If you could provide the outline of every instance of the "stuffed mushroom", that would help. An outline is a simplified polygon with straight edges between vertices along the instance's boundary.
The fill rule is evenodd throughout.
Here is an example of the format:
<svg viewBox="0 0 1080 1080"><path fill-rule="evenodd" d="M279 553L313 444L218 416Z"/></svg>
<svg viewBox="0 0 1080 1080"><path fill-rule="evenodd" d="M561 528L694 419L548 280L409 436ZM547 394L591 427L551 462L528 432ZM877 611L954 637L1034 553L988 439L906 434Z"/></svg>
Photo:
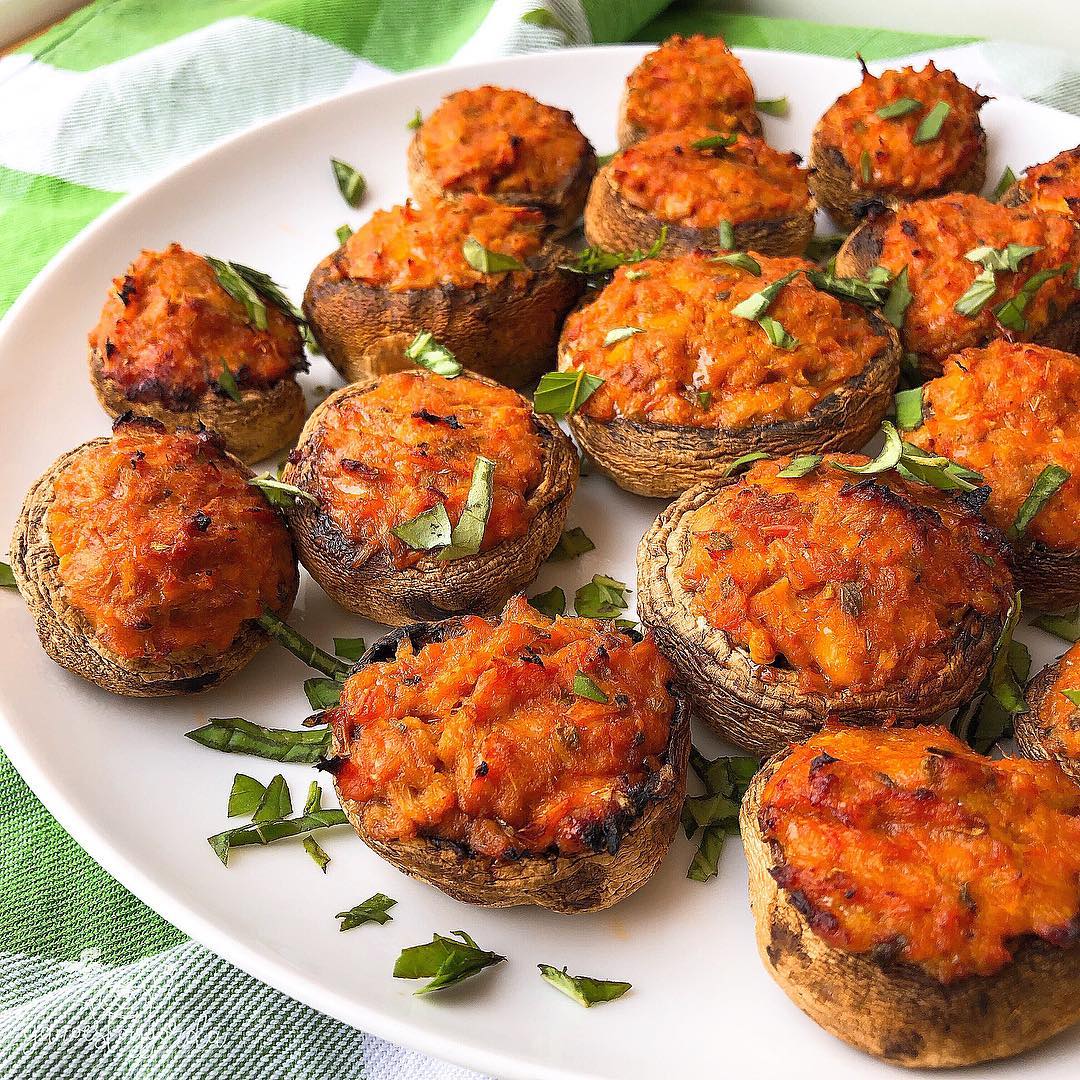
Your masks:
<svg viewBox="0 0 1080 1080"><path fill-rule="evenodd" d="M509 388L467 373L451 379L413 369L355 383L336 392L314 411L283 472L283 479L303 492L290 516L301 561L329 596L346 609L392 626L463 613L498 611L510 596L528 586L558 541L578 478L578 460L571 443L550 417L536 415L529 401Z"/></svg>
<svg viewBox="0 0 1080 1080"><path fill-rule="evenodd" d="M1000 202L1007 207L1027 206L1047 211L1065 214L1075 218L1080 207L1080 147L1063 151L1047 162L1029 167L1023 176L1002 193Z"/></svg>
<svg viewBox="0 0 1080 1080"><path fill-rule="evenodd" d="M667 507L643 538L638 555L639 616L674 664L699 717L725 739L759 754L770 753L817 730L829 719L860 725L916 724L969 700L984 679L1013 600L1014 590L1004 539L964 500L893 473L866 472L876 466L857 455L832 455L819 462L761 461L743 475L693 488Z"/></svg>
<svg viewBox="0 0 1080 1080"><path fill-rule="evenodd" d="M246 665L269 640L255 622L266 610L282 618L291 608L298 584L295 553L283 518L249 482L252 473L223 449L219 437L205 430L169 432L154 418L121 417L111 437L93 440L60 457L29 491L11 545L11 566L19 589L32 614L43 648L56 663L113 693L144 697L184 694L207 689Z"/></svg>
<svg viewBox="0 0 1080 1080"><path fill-rule="evenodd" d="M303 394L294 376L307 367L297 316L241 280L232 264L222 264L227 280L240 282L233 291L245 290L246 304L227 290L211 261L174 243L162 252L144 251L114 283L98 322L89 335L89 364L92 384L103 407L114 418L133 410L157 419L170 430L202 424L220 434L229 450L246 462L258 461L292 444L301 429L306 411Z"/></svg>
<svg viewBox="0 0 1080 1080"><path fill-rule="evenodd" d="M1080 783L1080 667L1080 645L1074 644L1063 656L1043 669L1030 683L1026 692L1026 709L1014 717L1015 735L1017 743L1024 754L1032 759L1053 761L1075 782Z"/></svg>
<svg viewBox="0 0 1080 1080"><path fill-rule="evenodd" d="M565 324L560 345L560 370L585 372L603 382L569 418L570 431L598 468L626 489L641 495L671 497L704 480L723 477L734 460L751 451L786 452L860 449L875 432L891 404L902 358L895 330L872 310L824 291L830 279L804 260L743 253L715 258L697 253L662 261L650 260L619 268L612 281L593 301L574 312Z"/></svg>
<svg viewBox="0 0 1080 1080"><path fill-rule="evenodd" d="M406 352L421 332L431 334L467 368L515 387L527 384L552 366L562 321L584 288L582 276L559 268L571 253L548 235L543 215L534 209L504 205L484 195L466 194L452 200L434 200L420 207L409 204L378 212L314 270L304 298L304 311L327 358L349 382L410 367Z"/></svg>
<svg viewBox="0 0 1080 1080"><path fill-rule="evenodd" d="M679 825L689 748L689 720L668 664L649 637L618 629L613 623L581 618L548 618L518 596L494 622L472 616L407 627L384 637L363 656L342 688L340 704L328 713L334 757L328 762L342 806L364 842L397 867L460 900L489 907L533 904L566 914L605 909L640 888L658 868Z"/></svg>

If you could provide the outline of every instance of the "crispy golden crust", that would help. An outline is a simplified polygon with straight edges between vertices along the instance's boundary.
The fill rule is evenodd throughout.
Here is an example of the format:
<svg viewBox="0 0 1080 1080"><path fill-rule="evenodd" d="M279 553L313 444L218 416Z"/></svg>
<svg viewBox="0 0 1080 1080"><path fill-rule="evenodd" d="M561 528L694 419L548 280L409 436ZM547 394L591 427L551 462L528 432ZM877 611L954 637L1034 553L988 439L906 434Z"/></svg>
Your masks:
<svg viewBox="0 0 1080 1080"><path fill-rule="evenodd" d="M837 275L864 278L878 263L882 250L882 235L892 216L892 211L873 213L849 235L836 256L835 271ZM1034 343L1075 353L1080 352L1080 301L1067 308L1057 320L1046 327L1032 339ZM919 353L913 353L917 361L920 373L928 379L942 375L942 365L933 358Z"/></svg>
<svg viewBox="0 0 1080 1080"><path fill-rule="evenodd" d="M68 603L59 573L58 559L47 529L47 514L55 496L54 483L67 466L85 451L105 444L110 440L99 437L59 457L28 492L11 542L10 559L18 588L35 621L35 627L44 650L56 663L110 692L126 696L155 697L188 694L209 689L244 667L269 641L257 624L249 623L226 652L205 662L179 665L150 661L131 661L120 657L98 642L88 621ZM281 616L290 611L299 581L295 578L291 597Z"/></svg>
<svg viewBox="0 0 1080 1080"><path fill-rule="evenodd" d="M671 689L676 701L668 744L661 769L650 778L647 791L642 793L642 807L622 830L617 853L605 851L570 855L532 853L507 863L480 856L449 844L423 838L385 842L373 839L365 824L363 804L337 795L357 833L372 850L403 871L442 890L455 899L489 908L530 904L569 915L608 908L643 886L660 866L678 827L685 791L685 780L690 744L689 710L677 690ZM408 636L416 647L454 633L459 620L450 619L439 622L406 626L377 640L357 664L361 666L393 657L402 638ZM336 742L331 751L338 756L347 749Z"/></svg>
<svg viewBox="0 0 1080 1080"><path fill-rule="evenodd" d="M869 208L876 205L895 210L904 200L891 191L870 191L856 183L854 173L838 148L824 142L820 121L812 135L808 165L811 171L810 186L818 204L825 209L836 224L845 231L854 229ZM938 187L919 194L918 199L932 198L954 192L980 193L986 177L987 155L986 133L979 123L979 149L976 156L965 169Z"/></svg>
<svg viewBox="0 0 1080 1080"><path fill-rule="evenodd" d="M428 331L466 367L506 385L520 387L532 382L552 366L562 322L584 287L582 276L559 270L557 265L571 257L568 248L549 240L538 258L528 262L537 269L522 285L517 274L491 274L491 283L473 287L442 285L436 288L395 291L339 276L333 269L336 252L315 267L304 297L304 311L327 358L346 380L353 382L411 367L403 352L419 332Z"/></svg>
<svg viewBox="0 0 1080 1080"><path fill-rule="evenodd" d="M1028 685L1025 695L1027 711L1014 717L1015 739L1024 756L1036 760L1052 760L1073 780L1080 784L1080 761L1067 755L1055 740L1042 715L1046 699L1058 677L1061 657L1045 667Z"/></svg>
<svg viewBox="0 0 1080 1080"><path fill-rule="evenodd" d="M826 694L800 691L797 672L753 664L747 651L733 645L726 634L692 614L689 597L680 580L679 568L690 546L689 516L732 479L713 481L689 490L662 512L642 539L638 552L638 611L642 624L652 629L662 651L673 663L698 717L722 737L759 755L771 754L821 728L830 717L848 724L877 726L893 717L898 724L911 726L962 704L975 693L989 666L1002 621L970 613L960 625L949 658L935 678L903 697L894 690Z"/></svg>
<svg viewBox="0 0 1080 1080"><path fill-rule="evenodd" d="M617 126L617 137L619 149L624 148L638 142L648 134L643 128L630 122L627 118L627 113L629 94L625 87L620 99ZM755 111L751 110L743 115L741 120L736 129L750 135L761 137L763 133L763 127L760 118Z"/></svg>
<svg viewBox="0 0 1080 1080"><path fill-rule="evenodd" d="M568 424L578 444L600 471L626 490L642 496L671 498L704 481L722 479L733 460L754 449L775 456L808 451L859 450L873 435L892 404L902 353L895 330L875 314L864 313L874 332L889 339L888 347L876 356L862 372L821 401L802 420L777 422L738 430L704 428L640 422L621 417L604 422L578 412L571 417Z"/></svg>
<svg viewBox="0 0 1080 1080"><path fill-rule="evenodd" d="M228 450L247 465L262 460L295 443L304 422L306 405L302 391L293 376L283 379L265 389L241 388L239 402L207 389L193 409L174 409L157 402L131 403L118 384L103 373L100 353L91 349L89 362L91 381L99 402L111 417L116 418L135 408L140 414L158 419L170 432L182 427L196 428L201 424L221 436Z"/></svg>
<svg viewBox="0 0 1080 1080"><path fill-rule="evenodd" d="M653 215L634 206L613 187L609 180L609 165L598 171L590 189L584 213L585 236L591 245L617 252L649 249L660 236L665 223ZM815 202L811 198L804 212L774 220L744 222L733 227L734 249L750 250L769 255L802 255L814 231ZM723 249L719 227L699 228L667 222L666 244L658 257L670 257L703 249Z"/></svg>
<svg viewBox="0 0 1080 1080"><path fill-rule="evenodd" d="M591 182L597 170L597 155L586 139L581 158L559 187L540 196L524 193L490 192L487 196L506 205L533 207L542 211L556 233L564 233L570 230L581 217ZM418 128L407 149L407 164L409 188L413 198L422 203L437 198L454 199L461 194L439 186L425 162Z"/></svg>
<svg viewBox="0 0 1080 1080"><path fill-rule="evenodd" d="M329 515L303 499L289 516L300 559L324 591L344 609L394 627L458 614L498 612L509 598L529 585L559 540L578 480L578 457L569 440L550 417L535 414L536 430L547 445L542 474L527 502L534 516L526 534L475 555L447 562L425 556L414 566L398 570L387 553L381 550L369 557L343 535ZM349 397L368 392L378 384L378 378L369 378L336 391L311 414L302 432L297 450L283 472L284 481L304 486L314 467L310 448L325 412ZM494 386L494 381L466 372L459 378L475 378Z"/></svg>
<svg viewBox="0 0 1080 1080"><path fill-rule="evenodd" d="M782 751L757 773L742 803L740 824L749 871L749 893L760 955L766 968L794 1002L826 1031L861 1050L900 1065L928 1068L959 1066L1008 1057L1034 1047L1080 1019L1080 946L1065 948L1026 939L1017 950L1012 962L995 975L971 977L944 985L913 966L880 962L867 955L855 955L829 946L811 928L788 894L782 893L770 872L780 860L763 838L759 816L764 787L787 753Z"/></svg>

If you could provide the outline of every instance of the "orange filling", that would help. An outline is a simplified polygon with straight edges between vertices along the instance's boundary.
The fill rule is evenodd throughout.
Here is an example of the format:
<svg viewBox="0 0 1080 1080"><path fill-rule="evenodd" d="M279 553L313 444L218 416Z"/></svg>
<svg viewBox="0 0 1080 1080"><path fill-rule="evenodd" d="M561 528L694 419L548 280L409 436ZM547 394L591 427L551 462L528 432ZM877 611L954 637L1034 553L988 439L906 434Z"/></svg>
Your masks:
<svg viewBox="0 0 1080 1080"><path fill-rule="evenodd" d="M958 628L970 611L991 619L1002 619L1009 608L1013 587L1000 538L977 515L934 488L908 483L889 473L866 479L831 467L834 461L856 464L867 459L852 455L833 455L800 480L776 477L786 462L761 462L691 515L689 525L690 545L678 572L693 611L749 652L752 662L768 666L782 658L796 671L801 689L811 692L906 690L936 675L955 646Z"/></svg>
<svg viewBox="0 0 1080 1080"><path fill-rule="evenodd" d="M1047 733L1068 757L1080 761L1080 708L1066 697L1064 691L1080 691L1080 644L1072 646L1060 659L1057 676L1044 700L1039 716L1040 726L1047 728Z"/></svg>
<svg viewBox="0 0 1080 1080"><path fill-rule="evenodd" d="M420 128L419 143L424 161L436 184L444 190L543 197L563 191L574 179L590 147L569 112L542 104L521 91L484 86L450 94Z"/></svg>
<svg viewBox="0 0 1080 1080"><path fill-rule="evenodd" d="M528 401L510 389L487 385L466 377L447 379L410 370L384 376L372 390L346 398L326 411L310 445L314 480L309 486L342 534L368 554L380 549L389 552L399 568L416 563L424 554L408 547L390 531L442 502L452 523L458 521L467 498L477 458L481 455L495 462L492 505L480 549L485 551L526 533L536 512L528 501L542 474L546 450Z"/></svg>
<svg viewBox="0 0 1080 1080"><path fill-rule="evenodd" d="M59 561L58 570L67 601L88 621L96 638L108 649L128 660L182 660L222 654L233 642L246 623L268 609L279 613L287 607L295 587L296 569L290 537L281 517L247 481L248 473L220 452L211 435L186 432L165 435L154 422L134 420L119 426L109 442L80 453L58 476L45 524Z"/></svg>
<svg viewBox="0 0 1080 1080"><path fill-rule="evenodd" d="M1018 510L1044 467L1054 462L1069 471L1070 479L1047 501L1026 530L1026 537L1058 549L1080 548L1080 357L1057 350L996 340L983 349L964 351L946 362L946 375L923 386L923 425L906 436L912 442L981 473L992 490L984 512L992 523L1004 530L1013 524Z"/></svg>
<svg viewBox="0 0 1080 1080"><path fill-rule="evenodd" d="M404 639L393 660L370 665L349 678L328 721L350 750L336 773L342 797L364 803L365 823L378 840L428 836L454 842L496 859L522 852L616 850L622 830L643 806L643 788L659 767L668 742L674 702L667 688L673 672L649 636L638 644L609 623L577 618L548 619L519 597L510 602L498 623L467 616L460 635L416 650ZM583 674L606 703L574 692L575 678Z"/></svg>
<svg viewBox="0 0 1080 1080"><path fill-rule="evenodd" d="M646 134L677 128L702 126L725 132L743 130L751 133L758 130L754 88L741 63L719 37L673 35L645 57L627 79L626 120Z"/></svg>
<svg viewBox="0 0 1080 1080"><path fill-rule="evenodd" d="M914 298L905 315L902 331L906 347L941 365L948 355L1007 332L994 315L995 308L1016 296L1028 280L1039 271L1065 267L1065 271L1040 285L1024 311L1026 331L1008 331L1008 336L1030 340L1078 299L1072 276L1080 262L1080 236L1068 218L1027 209L1009 210L973 195L957 194L902 206L885 228L880 263L895 274L907 266L909 286ZM979 246L1005 248L1009 243L1040 248L1020 262L1017 272L997 271L994 297L974 316L961 315L954 307L984 268L963 256Z"/></svg>
<svg viewBox="0 0 1080 1080"><path fill-rule="evenodd" d="M354 233L334 259L341 278L349 278L396 291L432 288L439 285L472 286L500 281L503 274L489 274L474 269L465 259L462 246L470 237L491 251L525 262L543 247L544 217L540 212L526 208L505 206L484 196L467 195L452 201L434 201L421 208L409 203L384 211L377 211L367 223ZM522 276L532 271L511 271Z"/></svg>
<svg viewBox="0 0 1080 1080"><path fill-rule="evenodd" d="M265 388L306 366L300 334L295 323L276 307L266 302L268 329L262 332L251 325L243 305L223 289L209 263L202 257L172 243L164 252L143 251L122 277L116 278L97 325L89 334L89 345L100 355L103 374L117 384L131 402L156 402L175 409L190 408L207 390L223 393L217 383L227 364L239 388Z"/></svg>
<svg viewBox="0 0 1080 1080"><path fill-rule="evenodd" d="M874 333L863 311L815 288L801 274L783 288L768 310L799 343L792 350L774 346L757 322L731 315L732 307L792 270L812 267L804 259L753 256L762 269L760 276L699 254L619 268L612 283L590 304L569 316L561 340L560 368L583 369L606 380L582 408L587 416L604 422L620 417L662 424L737 430L756 424L800 420L841 385L863 372L872 358L887 348L888 339ZM604 344L607 333L622 326L643 330L611 345Z"/></svg>
<svg viewBox="0 0 1080 1080"><path fill-rule="evenodd" d="M837 949L915 965L940 982L994 974L1010 962L1020 940L1031 935L1065 948L1080 938L1080 789L1051 764L1018 759L988 760L939 727L922 727L908 730L843 729L825 731L793 749L765 786L759 822L778 862L772 875L820 937Z"/></svg>
<svg viewBox="0 0 1080 1080"><path fill-rule="evenodd" d="M937 69L931 61L919 72L909 67L885 72L877 78L865 72L860 85L837 100L822 117L818 134L824 145L838 148L852 173L854 186L875 191L887 189L907 198L938 189L971 167L983 143L978 113L987 98L961 83L951 71ZM927 141L916 142L916 130L939 102L950 106L937 136ZM900 117L881 118L876 110L893 105L903 99L918 101L920 107ZM863 174L864 154L869 162L869 180Z"/></svg>
<svg viewBox="0 0 1080 1080"><path fill-rule="evenodd" d="M1048 162L1029 168L1018 185L1031 206L1047 211L1074 215L1080 206L1080 147L1061 152Z"/></svg>
<svg viewBox="0 0 1080 1080"><path fill-rule="evenodd" d="M799 156L774 150L761 139L743 134L729 148L694 149L692 143L718 135L704 126L656 133L618 153L605 171L610 184L628 203L664 221L697 228L717 227L724 221L737 225L745 222L774 220L805 212L809 201L808 172L798 166Z"/></svg>

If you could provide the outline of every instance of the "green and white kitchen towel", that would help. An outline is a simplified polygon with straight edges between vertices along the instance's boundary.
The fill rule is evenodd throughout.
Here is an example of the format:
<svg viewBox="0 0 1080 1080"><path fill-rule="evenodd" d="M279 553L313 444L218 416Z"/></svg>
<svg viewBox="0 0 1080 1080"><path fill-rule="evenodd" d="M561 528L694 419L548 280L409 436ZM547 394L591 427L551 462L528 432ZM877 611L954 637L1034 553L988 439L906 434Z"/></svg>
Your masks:
<svg viewBox="0 0 1080 1080"><path fill-rule="evenodd" d="M51 256L105 208L219 138L288 108L420 66L482 59L522 51L628 40L655 41L673 32L721 33L734 45L882 59L933 50L965 79L993 92L1013 92L1080 113L1080 76L1066 58L1028 48L723 14L716 3L655 0L225 0L98 0L0 64L0 315ZM271 990L190 942L117 884L64 833L0 754L0 1080L32 1078L296 1078L300 1080L451 1080L472 1074L358 1033Z"/></svg>

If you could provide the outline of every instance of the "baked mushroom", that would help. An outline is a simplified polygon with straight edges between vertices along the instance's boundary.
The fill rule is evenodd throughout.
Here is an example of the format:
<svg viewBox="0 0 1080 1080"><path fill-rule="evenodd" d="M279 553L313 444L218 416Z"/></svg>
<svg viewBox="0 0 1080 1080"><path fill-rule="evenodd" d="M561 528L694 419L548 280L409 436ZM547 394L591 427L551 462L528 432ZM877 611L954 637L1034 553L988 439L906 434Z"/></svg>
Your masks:
<svg viewBox="0 0 1080 1080"><path fill-rule="evenodd" d="M704 480L723 477L734 460L753 450L779 454L803 451L860 449L875 432L890 407L902 358L895 330L880 316L857 303L837 298L813 284L829 282L804 260L741 253L717 259L698 252L663 261L651 260L618 269L612 282L591 302L575 311L566 322L560 344L560 370L585 372L604 381L569 418L571 431L592 462L624 488L641 495L671 497Z"/></svg>
<svg viewBox="0 0 1080 1080"><path fill-rule="evenodd" d="M937 69L931 60L921 71L908 67L874 76L864 66L861 84L838 99L820 119L813 132L810 151L811 185L815 198L841 228L851 230L871 203L895 208L905 202L957 192L980 192L986 176L986 135L979 118L979 111L988 98L960 82L952 71Z"/></svg>
<svg viewBox="0 0 1080 1080"><path fill-rule="evenodd" d="M655 633L659 647L673 662L697 716L727 740L759 754L768 754L819 729L829 718L855 725L916 724L971 699L987 671L1014 595L1004 539L960 498L890 472L865 475L867 458L834 454L810 469L787 460L760 462L743 475L692 488L664 510L642 540L638 556L638 617Z"/></svg>
<svg viewBox="0 0 1080 1080"><path fill-rule="evenodd" d="M762 962L793 1002L827 1031L861 1050L900 1065L927 1068L958 1066L1005 1058L1036 1046L1080 1019L1080 790L1052 765L1016 759L988 760L941 727L828 730L777 755L755 777L742 804L741 829L749 869L750 899Z"/></svg>
<svg viewBox="0 0 1080 1080"><path fill-rule="evenodd" d="M114 419L132 410L159 420L169 430L202 424L220 434L229 450L246 462L258 461L294 443L306 414L304 396L294 376L307 368L301 334L294 316L240 278L233 264L219 264L249 299L246 305L226 289L210 261L173 243L162 252L144 251L114 283L98 322L89 335L89 365L92 384L102 406Z"/></svg>
<svg viewBox="0 0 1080 1080"><path fill-rule="evenodd" d="M1055 608L1080 602L1080 356L1041 346L997 340L982 348L966 350L946 360L944 375L906 394L910 442L979 473L991 490L982 512L1009 538L1015 550L1014 571L1027 607Z"/></svg>
<svg viewBox="0 0 1080 1080"><path fill-rule="evenodd" d="M298 586L296 556L283 518L249 482L252 473L223 449L219 437L207 430L167 432L157 419L126 416L116 422L111 438L94 439L61 456L32 487L25 500L11 544L11 567L46 653L58 664L113 693L141 697L180 695L208 689L245 666L269 640L255 621L266 611L283 618L290 611Z"/></svg>
<svg viewBox="0 0 1080 1080"><path fill-rule="evenodd" d="M1065 654L1044 668L1028 685L1026 693L1026 710L1014 716L1015 738L1022 753L1031 759L1053 761L1075 782L1080 783L1080 704L1080 645L1073 645Z"/></svg>
<svg viewBox="0 0 1080 1080"><path fill-rule="evenodd" d="M548 618L518 596L493 622L473 616L405 627L380 639L361 659L343 686L339 705L326 714L332 733L331 771L342 807L364 842L393 865L462 901L495 908L529 903L567 914L607 908L644 885L661 863L679 824L689 749L689 715L673 683L671 668L649 637L618 629L612 622L578 618Z"/></svg>
<svg viewBox="0 0 1080 1080"><path fill-rule="evenodd" d="M1000 202L1007 207L1028 206L1051 212L1067 214L1075 218L1080 207L1080 147L1063 151L1048 161L1028 168L1025 174L1002 193Z"/></svg>
<svg viewBox="0 0 1080 1080"><path fill-rule="evenodd" d="M699 34L688 37L673 35L644 57L628 77L620 107L618 134L620 146L627 146L649 135L671 129L703 127L722 132L740 131L752 135L761 135L761 123L755 108L755 90L742 64L719 36L709 37Z"/></svg>
<svg viewBox="0 0 1080 1080"><path fill-rule="evenodd" d="M488 85L451 94L418 126L407 153L410 192L420 203L474 192L508 205L540 209L557 230L566 231L579 220L597 163L595 150L576 125L571 113L542 103L523 92Z"/></svg>
<svg viewBox="0 0 1080 1080"><path fill-rule="evenodd" d="M666 257L702 248L752 250L771 255L802 254L813 233L815 208L798 155L775 150L757 136L720 133L702 126L658 132L622 150L598 171L589 193L584 216L585 234L590 244L611 251L647 250L664 237L663 253Z"/></svg>
<svg viewBox="0 0 1080 1080"><path fill-rule="evenodd" d="M1080 346L1080 296L1074 284L1075 269L1080 263L1080 233L1067 217L1025 207L1010 209L969 194L954 194L904 205L899 210L874 215L852 233L836 256L836 274L863 279L878 267L894 281L889 307L904 348L927 378L940 374L947 356L998 337L1035 342L1072 352Z"/></svg>
<svg viewBox="0 0 1080 1080"><path fill-rule="evenodd" d="M409 204L379 212L314 269L304 300L304 311L327 358L348 382L411 366L404 353L420 332L430 333L467 368L512 386L526 385L552 366L562 321L584 288L582 276L558 268L571 257L568 249L547 235L543 216L538 210L503 205L486 196L466 194L452 200L434 200L422 208Z"/></svg>
<svg viewBox="0 0 1080 1080"><path fill-rule="evenodd" d="M416 370L365 380L335 392L313 412L284 470L282 479L306 494L289 513L302 563L331 598L348 610L392 626L463 613L498 611L510 597L530 584L559 539L578 478L578 458L570 442L550 417L536 415L528 399L490 380L466 373L451 379Z"/></svg>

